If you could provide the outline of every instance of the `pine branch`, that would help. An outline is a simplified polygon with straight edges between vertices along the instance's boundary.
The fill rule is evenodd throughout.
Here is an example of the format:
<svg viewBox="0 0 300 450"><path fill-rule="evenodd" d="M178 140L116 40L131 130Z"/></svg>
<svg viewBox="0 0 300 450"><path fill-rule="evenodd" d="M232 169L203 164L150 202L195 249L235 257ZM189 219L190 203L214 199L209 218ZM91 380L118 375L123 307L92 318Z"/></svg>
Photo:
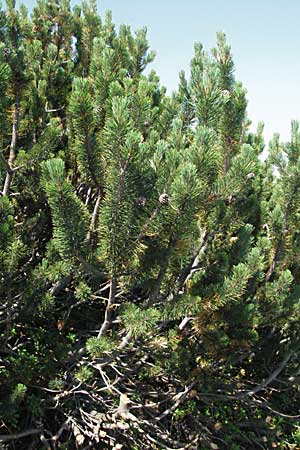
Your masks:
<svg viewBox="0 0 300 450"><path fill-rule="evenodd" d="M166 254L163 260L160 265L160 268L159 273L156 279L153 287L150 293L149 298L147 305L147 306L151 306L152 305L158 300L161 286L167 270L173 247L176 241L173 235L171 235L169 239L169 241L168 246L166 250Z"/></svg>
<svg viewBox="0 0 300 450"><path fill-rule="evenodd" d="M108 357L101 362L99 363L93 364L93 367L100 370L107 366L115 360L119 353L123 351L129 344L131 341L132 337L132 333L130 330L122 339L121 343L118 345L116 354Z"/></svg>
<svg viewBox="0 0 300 450"><path fill-rule="evenodd" d="M282 252L284 248L285 240L287 229L287 222L289 211L289 204L287 204L285 208L282 227L280 238L279 237L279 242L276 248L275 253L265 277L266 282L270 281L271 278L274 272L282 254Z"/></svg>

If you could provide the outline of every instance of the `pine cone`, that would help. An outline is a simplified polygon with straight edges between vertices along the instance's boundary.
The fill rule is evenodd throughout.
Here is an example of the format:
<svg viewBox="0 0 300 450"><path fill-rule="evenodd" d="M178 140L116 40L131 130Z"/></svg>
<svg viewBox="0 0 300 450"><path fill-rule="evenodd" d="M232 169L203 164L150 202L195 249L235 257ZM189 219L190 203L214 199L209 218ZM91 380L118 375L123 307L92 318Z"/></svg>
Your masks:
<svg viewBox="0 0 300 450"><path fill-rule="evenodd" d="M224 98L229 98L231 95L230 91L226 89L224 89L223 91L222 89L222 94Z"/></svg>
<svg viewBox="0 0 300 450"><path fill-rule="evenodd" d="M159 198L159 202L163 205L167 205L169 202L169 197L167 193L162 193L164 194L161 194Z"/></svg>
<svg viewBox="0 0 300 450"><path fill-rule="evenodd" d="M135 204L136 202L136 206L140 207L145 206L146 202L146 198L142 196L137 198Z"/></svg>

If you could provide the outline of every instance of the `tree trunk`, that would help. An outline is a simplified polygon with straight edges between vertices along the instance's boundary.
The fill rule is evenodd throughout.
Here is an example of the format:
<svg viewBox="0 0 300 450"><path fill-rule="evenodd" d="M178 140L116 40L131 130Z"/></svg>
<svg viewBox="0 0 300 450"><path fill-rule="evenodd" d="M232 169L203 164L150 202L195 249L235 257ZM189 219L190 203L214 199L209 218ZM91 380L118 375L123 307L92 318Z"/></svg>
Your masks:
<svg viewBox="0 0 300 450"><path fill-rule="evenodd" d="M18 135L19 117L19 112L20 102L17 96L15 103L13 115L12 128L12 135L9 155L7 172L2 193L3 196L8 196L11 185L13 179L14 171L13 165L16 157L16 151Z"/></svg>

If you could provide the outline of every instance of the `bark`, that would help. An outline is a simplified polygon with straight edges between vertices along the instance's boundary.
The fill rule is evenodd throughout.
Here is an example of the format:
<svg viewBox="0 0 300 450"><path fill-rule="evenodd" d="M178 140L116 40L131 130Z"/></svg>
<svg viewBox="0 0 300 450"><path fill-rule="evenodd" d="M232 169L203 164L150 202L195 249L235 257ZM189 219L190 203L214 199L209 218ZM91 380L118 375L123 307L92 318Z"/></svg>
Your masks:
<svg viewBox="0 0 300 450"><path fill-rule="evenodd" d="M92 239L93 231L94 233L97 221L100 206L101 196L100 191L98 191L98 193L96 201L92 215L90 226L89 230L86 237L86 240L88 244L91 243Z"/></svg>
<svg viewBox="0 0 300 450"><path fill-rule="evenodd" d="M105 312L105 317L100 330L97 337L99 338L104 335L111 325L112 314L112 310L114 306L117 287L117 280L116 276L113 276L111 280L110 287L110 291L108 300Z"/></svg>
<svg viewBox="0 0 300 450"><path fill-rule="evenodd" d="M7 196L9 193L11 185L13 180L13 176L15 171L14 166L16 155L17 142L18 138L19 118L20 103L19 98L16 98L13 115L12 126L12 136L10 146L10 150L9 154L7 171L3 189L2 194L3 196Z"/></svg>

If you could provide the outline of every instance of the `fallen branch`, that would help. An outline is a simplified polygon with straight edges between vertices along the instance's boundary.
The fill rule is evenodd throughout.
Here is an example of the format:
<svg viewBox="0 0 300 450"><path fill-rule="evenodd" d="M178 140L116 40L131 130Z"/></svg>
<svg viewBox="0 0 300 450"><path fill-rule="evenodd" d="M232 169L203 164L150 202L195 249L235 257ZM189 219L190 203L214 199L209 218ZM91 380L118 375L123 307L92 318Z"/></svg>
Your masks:
<svg viewBox="0 0 300 450"><path fill-rule="evenodd" d="M43 430L39 429L35 428L36 429L31 429L18 433L6 435L0 435L0 442L8 442L8 441L20 439L31 435L37 434L41 434Z"/></svg>
<svg viewBox="0 0 300 450"><path fill-rule="evenodd" d="M199 381L194 381L188 385L183 391L173 397L173 402L175 399L175 402L171 407L167 409L157 417L156 416L156 421L160 421L174 411L186 398L188 394L192 389L198 382Z"/></svg>

